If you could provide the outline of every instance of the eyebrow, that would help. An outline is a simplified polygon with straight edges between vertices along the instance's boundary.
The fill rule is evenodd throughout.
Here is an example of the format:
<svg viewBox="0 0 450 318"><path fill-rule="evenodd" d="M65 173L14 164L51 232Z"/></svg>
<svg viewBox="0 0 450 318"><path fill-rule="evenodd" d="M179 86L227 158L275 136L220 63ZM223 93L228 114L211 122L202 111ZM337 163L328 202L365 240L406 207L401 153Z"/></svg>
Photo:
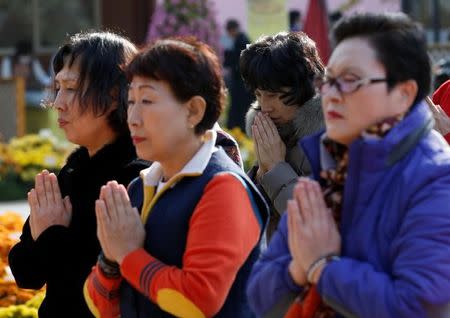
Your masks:
<svg viewBox="0 0 450 318"><path fill-rule="evenodd" d="M364 71L359 68L354 66L349 66L351 67L346 67L341 70L340 69L339 76L346 73L355 73L353 72L359 73ZM325 74L331 74L335 73L333 69L331 68L326 68L325 70Z"/></svg>
<svg viewBox="0 0 450 318"><path fill-rule="evenodd" d="M148 88L154 90L156 90L155 87L149 84L138 84L137 87L137 89L142 90L140 89ZM131 83L129 86L129 90L130 89L134 87Z"/></svg>
<svg viewBox="0 0 450 318"><path fill-rule="evenodd" d="M67 77L59 78L55 77L55 82L77 82L78 80L78 78L76 77Z"/></svg>

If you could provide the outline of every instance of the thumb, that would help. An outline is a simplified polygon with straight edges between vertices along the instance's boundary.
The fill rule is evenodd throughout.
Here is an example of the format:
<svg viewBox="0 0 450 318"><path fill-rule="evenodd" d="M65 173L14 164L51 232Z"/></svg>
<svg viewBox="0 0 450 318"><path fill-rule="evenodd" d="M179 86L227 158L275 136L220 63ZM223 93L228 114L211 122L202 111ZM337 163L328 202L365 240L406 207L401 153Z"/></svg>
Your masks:
<svg viewBox="0 0 450 318"><path fill-rule="evenodd" d="M71 213L72 211L72 207L71 203L70 198L69 196L66 196L63 201L64 207L67 213Z"/></svg>

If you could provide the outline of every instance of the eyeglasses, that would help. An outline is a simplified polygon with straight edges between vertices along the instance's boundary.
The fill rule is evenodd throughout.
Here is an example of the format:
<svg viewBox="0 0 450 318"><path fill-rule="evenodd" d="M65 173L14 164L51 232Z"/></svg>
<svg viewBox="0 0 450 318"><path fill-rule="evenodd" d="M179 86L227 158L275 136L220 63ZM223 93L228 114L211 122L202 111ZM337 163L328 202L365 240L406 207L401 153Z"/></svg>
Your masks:
<svg viewBox="0 0 450 318"><path fill-rule="evenodd" d="M357 80L346 80L342 78L338 77L335 78L327 76L316 76L314 79L314 83L316 90L322 94L326 93L332 86L335 86L340 94L348 94L352 93L356 91L363 86L368 85L375 83L386 82L390 80L386 78L368 78Z"/></svg>

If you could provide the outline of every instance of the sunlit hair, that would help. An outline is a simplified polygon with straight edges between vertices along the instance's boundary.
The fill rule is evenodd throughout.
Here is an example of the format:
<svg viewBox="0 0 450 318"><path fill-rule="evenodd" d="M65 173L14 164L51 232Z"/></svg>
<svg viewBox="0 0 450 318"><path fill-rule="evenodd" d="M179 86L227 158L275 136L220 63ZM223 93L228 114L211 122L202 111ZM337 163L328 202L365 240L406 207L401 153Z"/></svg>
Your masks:
<svg viewBox="0 0 450 318"><path fill-rule="evenodd" d="M272 36L263 36L243 50L240 57L240 71L246 85L250 90L254 91L258 89L280 93L282 93L281 98L284 104L294 106L301 106L315 95L314 78L324 73L324 67L318 53L315 43L303 32L282 32ZM289 92L283 92L282 88L289 88Z"/></svg>
<svg viewBox="0 0 450 318"><path fill-rule="evenodd" d="M389 13L379 14L365 13L363 14L357 14L344 17L337 23L332 31L334 46L349 38L359 38L366 39L371 47L375 50L377 58L381 64L383 64L386 70L386 77L389 79L388 86L389 90L398 83L408 80L415 80L418 86L418 91L414 103L423 99L429 92L431 85L431 65L427 50L426 40L424 31L421 26L416 23L403 13Z"/></svg>
<svg viewBox="0 0 450 318"><path fill-rule="evenodd" d="M68 40L57 52L53 60L53 69L55 74L62 70L67 62L70 68L77 60L80 74L76 93L82 113L89 110L98 116L111 112L108 116L108 123L114 131L121 133L128 130L126 119L128 84L125 72L125 66L137 52L136 47L126 38L110 32L88 32L73 35ZM56 96L56 87L54 83L52 97L48 98L50 106Z"/></svg>

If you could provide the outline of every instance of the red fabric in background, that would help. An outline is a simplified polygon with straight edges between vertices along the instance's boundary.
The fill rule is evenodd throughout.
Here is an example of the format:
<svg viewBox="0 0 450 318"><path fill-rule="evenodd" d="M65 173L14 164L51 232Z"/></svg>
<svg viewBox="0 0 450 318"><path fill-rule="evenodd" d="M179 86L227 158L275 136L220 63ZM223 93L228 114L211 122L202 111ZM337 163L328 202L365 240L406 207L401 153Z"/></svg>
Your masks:
<svg viewBox="0 0 450 318"><path fill-rule="evenodd" d="M450 80L449 80L445 82L433 93L432 99L434 103L440 105L443 110L444 110L446 114L450 116ZM450 133L444 136L444 137L449 144L450 144Z"/></svg>
<svg viewBox="0 0 450 318"><path fill-rule="evenodd" d="M325 0L309 0L308 8L303 30L306 34L314 40L318 49L323 62L326 65L328 62L329 57L331 53L330 43L328 33L329 33L328 12L326 2Z"/></svg>

